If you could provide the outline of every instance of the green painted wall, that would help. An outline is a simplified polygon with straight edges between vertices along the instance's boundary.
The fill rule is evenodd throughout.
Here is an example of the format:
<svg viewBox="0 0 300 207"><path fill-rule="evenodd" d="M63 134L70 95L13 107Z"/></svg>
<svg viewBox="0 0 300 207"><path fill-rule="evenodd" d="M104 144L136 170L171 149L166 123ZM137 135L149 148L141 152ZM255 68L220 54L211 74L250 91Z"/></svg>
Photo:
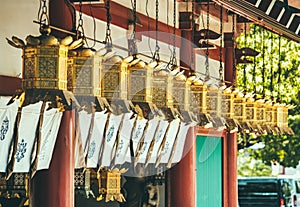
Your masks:
<svg viewBox="0 0 300 207"><path fill-rule="evenodd" d="M197 191L196 199L197 207L222 207L222 139L218 137L209 137L197 136L196 141L196 193Z"/></svg>

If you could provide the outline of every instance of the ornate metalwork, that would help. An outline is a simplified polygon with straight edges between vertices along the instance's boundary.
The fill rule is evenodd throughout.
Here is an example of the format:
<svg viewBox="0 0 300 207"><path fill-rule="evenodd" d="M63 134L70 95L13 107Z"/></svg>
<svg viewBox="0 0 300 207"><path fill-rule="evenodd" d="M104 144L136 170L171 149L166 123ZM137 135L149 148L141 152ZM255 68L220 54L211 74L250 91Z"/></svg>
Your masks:
<svg viewBox="0 0 300 207"><path fill-rule="evenodd" d="M101 95L109 100L116 99L122 99L126 100L127 98L127 68L128 64L124 62L120 56L112 55L114 56L112 56L108 58L102 57L102 61L101 82Z"/></svg>
<svg viewBox="0 0 300 207"><path fill-rule="evenodd" d="M206 100L206 104L207 108L206 107L207 113L208 113L213 117L221 117L221 114L222 92L217 86L211 85L213 86L208 87Z"/></svg>
<svg viewBox="0 0 300 207"><path fill-rule="evenodd" d="M173 94L173 78L169 72L157 71L155 71L153 75L153 91L152 89L153 95L152 94L153 99L153 103L159 108L163 108L172 107L175 105L173 105L174 101L172 96Z"/></svg>
<svg viewBox="0 0 300 207"><path fill-rule="evenodd" d="M190 107L190 92L191 84L189 81L178 79L175 77L173 80L173 91L174 107L178 109L180 111L188 111Z"/></svg>
<svg viewBox="0 0 300 207"><path fill-rule="evenodd" d="M35 46L27 45L23 50L23 89L31 89L35 88L52 89L67 90L67 58L68 48L63 45L57 44L55 45L41 45Z"/></svg>
<svg viewBox="0 0 300 207"><path fill-rule="evenodd" d="M100 82L101 78L100 73L101 75L101 67L100 56L90 49L86 48L81 48L74 51L69 51L68 66L68 90L73 91L74 94L78 96L101 96L101 86Z"/></svg>
<svg viewBox="0 0 300 207"><path fill-rule="evenodd" d="M190 104L190 110L196 113L196 114L200 113L204 114L207 113L207 100L206 102L207 96L207 86L202 84L200 85L193 83L192 83L191 87Z"/></svg>
<svg viewBox="0 0 300 207"><path fill-rule="evenodd" d="M126 172L128 170L122 169L120 170L116 168L112 170L110 170L100 169L97 176L100 196L96 199L98 200L102 200L104 196L106 202L116 200L120 202L124 202L126 200L125 199L121 192L121 174Z"/></svg>
<svg viewBox="0 0 300 207"><path fill-rule="evenodd" d="M152 103L153 93L153 84L152 79L153 81L153 68L146 65L144 62L139 60L138 62L132 65L131 63L129 67L128 68L128 99L134 102Z"/></svg>

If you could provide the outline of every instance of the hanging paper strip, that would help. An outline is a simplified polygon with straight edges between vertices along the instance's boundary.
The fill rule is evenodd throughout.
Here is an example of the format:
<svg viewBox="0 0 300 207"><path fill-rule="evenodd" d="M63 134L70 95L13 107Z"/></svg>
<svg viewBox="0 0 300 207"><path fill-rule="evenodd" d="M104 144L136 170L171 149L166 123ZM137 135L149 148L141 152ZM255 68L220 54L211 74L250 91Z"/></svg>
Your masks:
<svg viewBox="0 0 300 207"><path fill-rule="evenodd" d="M188 131L190 128L191 127L195 126L195 124L187 124L183 122L182 121L180 128L177 139L176 143L175 143L173 148L174 152L172 152L173 154L170 158L171 163L177 163L182 159L183 155L183 154L185 143L187 136Z"/></svg>
<svg viewBox="0 0 300 207"><path fill-rule="evenodd" d="M138 163L145 163L149 148L152 140L153 140L158 127L159 127L159 122L160 122L159 118L155 117L148 122L148 127L146 130L145 135L145 139L140 141L139 145L142 146L138 148L140 148L140 151L136 153L135 162Z"/></svg>
<svg viewBox="0 0 300 207"><path fill-rule="evenodd" d="M119 128L119 127L124 116L124 114L118 115L111 114L108 121L108 125L106 129L105 140L103 141L104 143L101 160L101 166L107 167L110 166L113 156L113 150L117 135Z"/></svg>
<svg viewBox="0 0 300 207"><path fill-rule="evenodd" d="M180 130L180 127L181 125L179 120L173 120L170 124L169 130L168 131L166 135L166 140L164 145L161 151L161 152L158 153L161 158L162 159L158 160L159 162L160 163L168 163L168 161L170 157L174 143L177 138L177 135Z"/></svg>
<svg viewBox="0 0 300 207"><path fill-rule="evenodd" d="M151 156L149 160L148 159L148 163L155 163L157 159L158 155L159 149L165 137L167 130L169 126L172 122L170 124L168 121L162 120L161 119L158 130L155 136L154 144L152 150Z"/></svg>
<svg viewBox="0 0 300 207"><path fill-rule="evenodd" d="M0 97L0 172L6 172L6 171L9 155L11 144L13 137L14 127L17 114L18 110L19 101L17 100L8 106L6 105L10 99L11 98L5 97Z"/></svg>
<svg viewBox="0 0 300 207"><path fill-rule="evenodd" d="M22 111L19 125L18 130L18 137L17 148L14 157L14 161L13 172L19 173L23 172L29 172L31 163L31 155L34 145L36 137L36 132L41 110L42 102L41 100L40 102L23 107Z"/></svg>
<svg viewBox="0 0 300 207"><path fill-rule="evenodd" d="M136 153L138 145L140 141L144 134L145 128L148 121L148 120L143 118L141 119L137 118L136 123L136 124L133 130L134 130L132 134L133 150L134 156L136 156ZM126 157L126 161L130 163L132 158L131 159L131 154L129 149L127 149Z"/></svg>
<svg viewBox="0 0 300 207"><path fill-rule="evenodd" d="M79 115L79 120L80 134L83 150L84 148L84 157L86 156L87 152L88 149L86 148L87 140L89 135L89 131L91 122L92 115L90 112L89 114L85 111L83 110L78 113Z"/></svg>
<svg viewBox="0 0 300 207"><path fill-rule="evenodd" d="M61 121L62 116L62 112L60 112L56 109L51 109L49 110L45 110L44 114L42 127L41 131L40 150L38 154L37 170L47 169L49 168L52 157L53 152L56 141L57 136Z"/></svg>
<svg viewBox="0 0 300 207"><path fill-rule="evenodd" d="M129 147L131 136L134 125L135 119L136 121L136 117L135 115L134 117L132 112L130 113L126 113L123 120L122 127L120 127L120 138L119 142L117 146L115 162L115 164L124 164L126 160L126 154L127 150Z"/></svg>
<svg viewBox="0 0 300 207"><path fill-rule="evenodd" d="M87 156L87 167L90 168L96 168L98 164L100 150L103 140L104 131L107 120L108 114L106 111L101 111L103 112L95 112L94 119L94 124L90 141L89 142L89 146Z"/></svg>

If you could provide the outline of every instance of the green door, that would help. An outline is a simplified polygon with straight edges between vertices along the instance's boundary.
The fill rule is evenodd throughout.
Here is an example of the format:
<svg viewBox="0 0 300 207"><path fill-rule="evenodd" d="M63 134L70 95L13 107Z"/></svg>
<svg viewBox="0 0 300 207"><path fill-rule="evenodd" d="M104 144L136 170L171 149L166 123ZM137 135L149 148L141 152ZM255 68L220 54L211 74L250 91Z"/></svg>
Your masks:
<svg viewBox="0 0 300 207"><path fill-rule="evenodd" d="M197 136L196 143L196 194L197 192L196 199L197 207L222 207L222 139L219 137L209 137Z"/></svg>

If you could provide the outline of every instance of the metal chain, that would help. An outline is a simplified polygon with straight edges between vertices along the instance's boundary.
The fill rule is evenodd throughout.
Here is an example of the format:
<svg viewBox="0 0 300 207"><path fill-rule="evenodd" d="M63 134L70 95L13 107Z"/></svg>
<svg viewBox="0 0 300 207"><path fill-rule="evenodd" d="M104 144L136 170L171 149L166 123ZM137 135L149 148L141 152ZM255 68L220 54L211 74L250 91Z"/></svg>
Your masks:
<svg viewBox="0 0 300 207"><path fill-rule="evenodd" d="M279 46L278 53L278 73L277 71L278 75L277 86L278 86L277 91L278 89L277 101L280 101L280 95L281 97L280 90L281 74L282 73L281 66L281 37L282 36L278 35L278 42L279 40L278 46L279 44L278 48Z"/></svg>
<svg viewBox="0 0 300 207"><path fill-rule="evenodd" d="M206 78L209 78L210 77L209 68L209 47L208 49L209 45L208 37L209 33L209 25L210 27L209 20L209 11L210 13L209 9L210 10L209 6L209 2L207 2L207 20L206 24L207 22L206 38L206 42L207 46L205 56L206 57L205 64L206 68L205 75L206 73Z"/></svg>
<svg viewBox="0 0 300 207"><path fill-rule="evenodd" d="M80 1L79 4L79 14L78 25L76 30L77 32L77 36L82 37L86 36L84 34L83 22L82 13L82 1Z"/></svg>
<svg viewBox="0 0 300 207"><path fill-rule="evenodd" d="M156 0L156 44L155 48L154 59L159 60L160 60L159 53L160 48L158 44L158 26L159 10L159 0Z"/></svg>
<svg viewBox="0 0 300 207"><path fill-rule="evenodd" d="M273 97L273 56L272 58L273 54L272 56L273 52L273 33L271 33L271 47L270 45L271 53L270 51L271 57L271 62L270 75L271 73L270 81L270 85L271 97Z"/></svg>
<svg viewBox="0 0 300 207"><path fill-rule="evenodd" d="M220 8L220 36L221 34L220 41L220 60L219 75L220 81L224 82L222 81L224 81L223 74L224 73L223 68L223 63L222 65L223 59L223 52L222 54L223 50L222 52L223 48L222 50L223 44L223 9L221 5Z"/></svg>
<svg viewBox="0 0 300 207"><path fill-rule="evenodd" d="M246 67L246 63L244 63L243 68L243 81L244 89L247 89L247 78ZM247 27L246 26L246 22L244 22L244 48L248 47L247 46L247 39L246 34L247 36L246 31ZM244 57L245 59L246 61L246 57Z"/></svg>
<svg viewBox="0 0 300 207"><path fill-rule="evenodd" d="M44 24L49 24L49 18L47 8L46 0L41 0L40 2L42 6L41 8L41 12L39 16L39 21ZM42 18L45 17L45 19ZM41 25L42 27L42 24Z"/></svg>
<svg viewBox="0 0 300 207"><path fill-rule="evenodd" d="M263 27L262 29L262 87L263 85L262 93L263 99L265 96L265 41L264 32L265 34L264 30L265 31Z"/></svg>
<svg viewBox="0 0 300 207"><path fill-rule="evenodd" d="M138 52L136 42L136 29L137 19L136 4L136 0L134 0L132 4L133 14L133 31L132 36L129 41L130 41L129 46L129 55L136 55Z"/></svg>
<svg viewBox="0 0 300 207"><path fill-rule="evenodd" d="M194 9L195 0L192 0L192 18L191 23L192 21L192 35L191 42L192 40L191 46L192 44L191 49L191 63L190 67L194 69L195 67L194 49L194 44L195 28L195 18L194 11L195 7Z"/></svg>
<svg viewBox="0 0 300 207"><path fill-rule="evenodd" d="M236 66L236 62L235 47L235 14L233 14L232 21L232 54L233 52L232 56L233 60L232 59L233 63L233 67L232 72L233 70L232 77L232 85L235 89L237 86Z"/></svg>
<svg viewBox="0 0 300 207"><path fill-rule="evenodd" d="M173 49L172 56L170 61L172 65L176 65L177 64L176 53L176 0L174 0L173 3Z"/></svg>
<svg viewBox="0 0 300 207"><path fill-rule="evenodd" d="M254 56L253 72L252 77L253 75L253 84L254 82L253 86L254 84L253 89L254 93L256 94L257 90L256 85L256 56ZM254 49L256 49L256 30L257 26L255 23L254 28L254 33L253 31L254 35L254 39L253 37L254 41L253 43L254 45Z"/></svg>
<svg viewBox="0 0 300 207"><path fill-rule="evenodd" d="M106 33L105 44L106 42L106 47L112 47L111 31L110 26L111 21L110 6L110 1L112 0L106 0L106 12L107 22Z"/></svg>

